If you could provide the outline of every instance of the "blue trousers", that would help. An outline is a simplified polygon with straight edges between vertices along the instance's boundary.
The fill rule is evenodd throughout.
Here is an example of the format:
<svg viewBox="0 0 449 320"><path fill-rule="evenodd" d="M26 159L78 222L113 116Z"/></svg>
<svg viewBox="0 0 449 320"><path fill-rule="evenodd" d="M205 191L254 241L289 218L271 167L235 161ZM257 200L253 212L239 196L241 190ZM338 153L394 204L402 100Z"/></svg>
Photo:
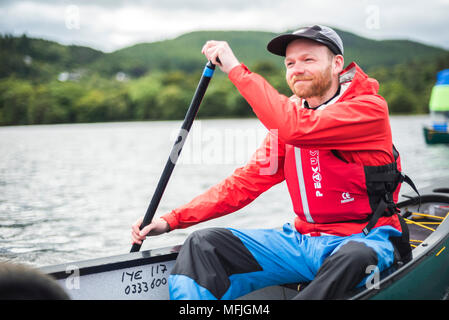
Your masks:
<svg viewBox="0 0 449 320"><path fill-rule="evenodd" d="M390 226L376 227L366 236L362 233L344 237L329 235L314 237L300 234L289 224L285 224L282 230L268 229L241 230L218 228L200 230L191 234L182 248L168 281L171 299L186 299L190 300L209 299L234 299L253 291L267 286L291 283L309 282L319 277L325 285L329 274L348 274L348 267L358 278L357 282L348 286L363 286L369 275L366 266L374 264L377 268L369 268L369 272L374 270L381 271L392 265L395 259L394 248L389 238L402 235L399 231ZM358 256L366 256L360 264L354 262L350 259ZM312 293L311 298L328 298L329 294L319 295ZM339 272L333 272L332 268L337 268ZM354 278L351 273L347 278ZM356 253L352 248L358 248ZM347 266L340 268L339 264Z"/></svg>

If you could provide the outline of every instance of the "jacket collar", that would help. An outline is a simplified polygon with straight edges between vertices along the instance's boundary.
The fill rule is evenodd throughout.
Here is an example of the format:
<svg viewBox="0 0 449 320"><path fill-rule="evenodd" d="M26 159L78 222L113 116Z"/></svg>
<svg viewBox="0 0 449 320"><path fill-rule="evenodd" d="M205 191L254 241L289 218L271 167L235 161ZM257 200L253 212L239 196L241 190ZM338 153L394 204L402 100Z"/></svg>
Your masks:
<svg viewBox="0 0 449 320"><path fill-rule="evenodd" d="M340 86L335 95L329 100L319 106L314 108L310 108L305 100L292 95L291 100L296 102L301 107L315 110L319 108L323 109L325 107L339 101L359 95L373 94L377 94L379 86L376 80L367 76L364 72L355 62L351 62L340 74L339 78Z"/></svg>

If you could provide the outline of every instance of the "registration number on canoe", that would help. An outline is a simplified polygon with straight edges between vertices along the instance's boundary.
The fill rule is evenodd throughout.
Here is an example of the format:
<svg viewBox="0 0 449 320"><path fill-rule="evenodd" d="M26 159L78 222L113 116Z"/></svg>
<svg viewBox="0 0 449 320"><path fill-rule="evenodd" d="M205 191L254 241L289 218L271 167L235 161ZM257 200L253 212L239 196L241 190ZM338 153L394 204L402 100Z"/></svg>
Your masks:
<svg viewBox="0 0 449 320"><path fill-rule="evenodd" d="M124 293L127 295L144 293L156 288L167 285L168 269L165 264L156 264L149 267L144 274L144 270L123 271L121 277L121 282L127 284L124 289Z"/></svg>

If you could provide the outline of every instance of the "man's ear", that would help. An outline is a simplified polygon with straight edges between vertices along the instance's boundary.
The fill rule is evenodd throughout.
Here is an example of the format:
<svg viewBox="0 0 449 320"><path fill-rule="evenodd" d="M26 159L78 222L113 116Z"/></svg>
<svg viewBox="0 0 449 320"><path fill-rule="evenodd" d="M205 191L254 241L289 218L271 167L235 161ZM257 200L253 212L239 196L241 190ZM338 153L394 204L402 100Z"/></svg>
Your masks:
<svg viewBox="0 0 449 320"><path fill-rule="evenodd" d="M334 58L334 71L336 74L340 74L343 70L344 66L344 57L341 55L336 55Z"/></svg>

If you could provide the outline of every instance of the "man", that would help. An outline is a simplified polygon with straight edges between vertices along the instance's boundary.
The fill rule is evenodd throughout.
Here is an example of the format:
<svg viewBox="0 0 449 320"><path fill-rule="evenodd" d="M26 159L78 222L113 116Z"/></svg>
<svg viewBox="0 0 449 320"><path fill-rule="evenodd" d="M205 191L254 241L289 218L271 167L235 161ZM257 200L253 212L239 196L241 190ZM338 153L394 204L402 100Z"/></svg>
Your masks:
<svg viewBox="0 0 449 320"><path fill-rule="evenodd" d="M329 27L314 25L274 38L267 47L270 52L285 57L286 79L294 95L289 98L280 94L261 77L239 62L226 42L208 40L201 52L225 73L252 107L259 120L270 130L263 143L246 166L236 170L232 175L183 206L157 219L140 232L141 218L133 225L132 238L138 244L148 235L155 235L225 215L243 207L274 185L286 180L296 216L294 227L289 224L284 225L283 230L239 230L224 228L210 228L191 233L183 246L169 279L170 295L172 299L233 299L259 288L271 285L312 281L309 285L297 295L296 299L320 299L343 298L353 288L364 283L368 270L383 270L393 264L399 250L405 255L409 254L409 242L401 243L403 227L395 210L401 176L398 157L393 146L386 102L378 93L378 81L368 77L354 62L344 69L343 44L336 32Z"/></svg>

